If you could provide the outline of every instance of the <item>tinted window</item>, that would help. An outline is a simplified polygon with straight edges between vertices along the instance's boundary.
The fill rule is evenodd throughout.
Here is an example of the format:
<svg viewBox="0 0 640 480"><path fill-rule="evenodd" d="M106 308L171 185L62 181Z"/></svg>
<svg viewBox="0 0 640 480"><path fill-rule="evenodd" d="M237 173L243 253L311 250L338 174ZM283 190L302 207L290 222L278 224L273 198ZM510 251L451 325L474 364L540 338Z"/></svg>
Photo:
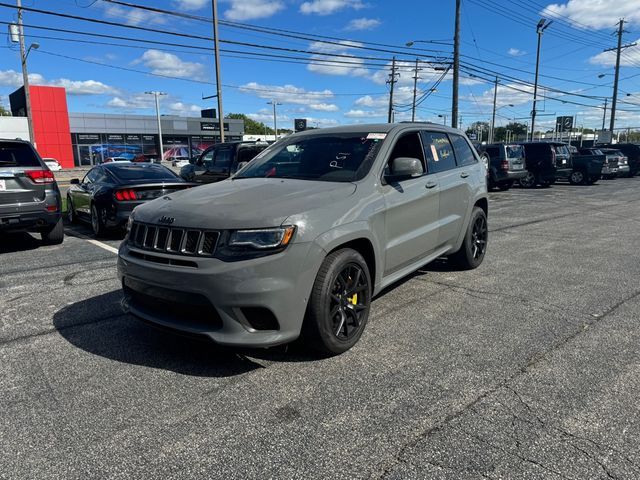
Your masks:
<svg viewBox="0 0 640 480"><path fill-rule="evenodd" d="M0 143L0 166L19 167L24 167L41 166L39 161L29 144L15 143Z"/></svg>
<svg viewBox="0 0 640 480"><path fill-rule="evenodd" d="M492 158L498 158L500 157L500 153L498 147L487 147L486 149L486 153Z"/></svg>
<svg viewBox="0 0 640 480"><path fill-rule="evenodd" d="M475 156L468 143L462 136L458 135L451 135L450 137L454 148L457 166L463 166L472 165L477 162Z"/></svg>
<svg viewBox="0 0 640 480"><path fill-rule="evenodd" d="M216 151L214 164L216 168L228 168L231 162L233 150L229 148L221 149Z"/></svg>
<svg viewBox="0 0 640 480"><path fill-rule="evenodd" d="M129 165L123 164L122 165L112 166L109 170L111 174L121 181L145 180L156 181L175 181L179 178L170 170L160 165L154 164L133 164Z"/></svg>
<svg viewBox="0 0 640 480"><path fill-rule="evenodd" d="M98 176L98 170L99 169L95 168L91 170L84 176L83 183L93 183L97 180Z"/></svg>
<svg viewBox="0 0 640 480"><path fill-rule="evenodd" d="M522 146L518 145L511 145L504 148L506 148L506 152L507 158L523 158L524 156L524 150Z"/></svg>
<svg viewBox="0 0 640 480"><path fill-rule="evenodd" d="M265 146L254 146L256 147L241 148L238 152L238 162L247 162L251 160L259 153L267 147Z"/></svg>
<svg viewBox="0 0 640 480"><path fill-rule="evenodd" d="M325 134L313 134L279 141L260 153L235 179L265 177L344 182L349 182L363 178L369 171L384 140L385 134L372 134L363 133Z"/></svg>
<svg viewBox="0 0 640 480"><path fill-rule="evenodd" d="M390 166L393 159L401 157L417 158L422 162L423 172L426 172L426 168L424 154L418 132L413 133L405 134L397 140L389 158L389 161L385 169L385 175L389 175L393 173L390 169Z"/></svg>
<svg viewBox="0 0 640 480"><path fill-rule="evenodd" d="M422 132L423 143L427 160L428 168L429 173L435 173L445 171L451 169L456 168L456 162L453 148L447 135L443 133L431 132Z"/></svg>
<svg viewBox="0 0 640 480"><path fill-rule="evenodd" d="M201 157L200 156L199 164L203 165L207 168L209 168L213 165L213 161L215 150L212 149L203 153Z"/></svg>

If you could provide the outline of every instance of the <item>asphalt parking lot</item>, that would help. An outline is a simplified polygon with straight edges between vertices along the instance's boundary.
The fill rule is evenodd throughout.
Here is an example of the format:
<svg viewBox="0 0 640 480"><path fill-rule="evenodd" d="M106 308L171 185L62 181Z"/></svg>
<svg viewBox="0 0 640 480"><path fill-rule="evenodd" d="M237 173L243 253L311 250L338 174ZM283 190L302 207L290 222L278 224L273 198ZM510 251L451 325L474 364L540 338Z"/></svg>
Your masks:
<svg viewBox="0 0 640 480"><path fill-rule="evenodd" d="M72 227L62 246L44 247L31 235L13 235L0 243L0 478L417 478L570 478L640 478L640 265L637 252L640 235L640 178L603 181L589 188L559 185L546 189L491 193L490 246L484 265L472 272L453 271L438 261L376 298L364 338L349 352L334 358L316 358L298 346L254 351L226 350L161 333L122 314L115 264L118 237L92 243L88 228Z"/></svg>

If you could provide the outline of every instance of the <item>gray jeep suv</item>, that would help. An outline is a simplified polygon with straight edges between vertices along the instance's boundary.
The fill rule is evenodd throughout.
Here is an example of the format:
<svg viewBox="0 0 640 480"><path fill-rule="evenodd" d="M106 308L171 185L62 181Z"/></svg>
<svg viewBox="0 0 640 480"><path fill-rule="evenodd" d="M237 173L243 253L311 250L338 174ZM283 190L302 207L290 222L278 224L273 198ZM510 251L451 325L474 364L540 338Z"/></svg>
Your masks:
<svg viewBox="0 0 640 480"><path fill-rule="evenodd" d="M53 174L29 142L18 140L6 140L0 139L0 233L11 231L26 231L40 233L44 244L59 244L63 242L64 236L64 229L62 219L61 195Z"/></svg>
<svg viewBox="0 0 640 480"><path fill-rule="evenodd" d="M221 182L167 195L136 208L131 215L128 235L119 250L118 272L124 291L123 307L133 315L154 324L187 333L205 336L220 344L264 347L290 342L301 335L315 348L333 354L344 352L356 343L365 328L373 295L440 256L447 256L458 268L471 269L481 265L488 241L486 171L468 140L460 131L429 123L406 123L351 126L300 132L271 145L233 177Z"/></svg>

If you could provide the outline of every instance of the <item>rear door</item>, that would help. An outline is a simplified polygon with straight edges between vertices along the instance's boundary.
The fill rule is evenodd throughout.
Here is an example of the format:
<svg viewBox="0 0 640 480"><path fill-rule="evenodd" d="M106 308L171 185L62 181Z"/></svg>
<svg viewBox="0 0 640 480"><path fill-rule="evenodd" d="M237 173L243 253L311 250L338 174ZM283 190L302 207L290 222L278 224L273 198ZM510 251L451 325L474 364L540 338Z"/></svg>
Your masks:
<svg viewBox="0 0 640 480"><path fill-rule="evenodd" d="M520 171L524 170L525 166L524 155L524 148L520 145L505 145L504 149L505 149L506 160L508 161L510 171Z"/></svg>
<svg viewBox="0 0 640 480"><path fill-rule="evenodd" d="M392 159L399 157L418 158L422 163L425 174L419 177L390 182L382 187L386 205L385 218L386 247L385 256L385 275L393 274L399 270L414 263L435 251L438 245L439 188L436 176L427 172L422 144L418 131L404 134L397 139L384 172L389 173L389 164Z"/></svg>
<svg viewBox="0 0 640 480"><path fill-rule="evenodd" d="M439 232L439 244L451 246L455 244L464 225L464 222L473 193L471 186L472 182L477 181L474 176L481 172L477 161L467 141L461 135L450 135L440 132L431 132L427 131L423 133L423 138L429 171L436 173L440 189L439 218L440 225Z"/></svg>
<svg viewBox="0 0 640 480"><path fill-rule="evenodd" d="M39 210L44 202L47 188L51 188L50 184L38 184L31 180L25 172L32 170L42 170L47 168L40 160L30 144L19 142L0 142L0 215Z"/></svg>

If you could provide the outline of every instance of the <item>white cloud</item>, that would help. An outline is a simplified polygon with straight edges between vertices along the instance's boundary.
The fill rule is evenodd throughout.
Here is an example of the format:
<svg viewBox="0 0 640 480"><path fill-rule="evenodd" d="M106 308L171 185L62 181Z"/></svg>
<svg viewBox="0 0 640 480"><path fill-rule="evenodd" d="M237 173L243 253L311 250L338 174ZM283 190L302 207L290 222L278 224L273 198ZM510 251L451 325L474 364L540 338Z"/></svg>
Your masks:
<svg viewBox="0 0 640 480"><path fill-rule="evenodd" d="M136 94L116 96L109 100L106 105L111 108L122 110L141 110L154 108L154 98L150 95L140 93Z"/></svg>
<svg viewBox="0 0 640 480"><path fill-rule="evenodd" d="M285 8L284 2L280 0L230 0L231 4L230 8L224 12L225 19L236 21L241 21L262 18L266 18L272 16Z"/></svg>
<svg viewBox="0 0 640 480"><path fill-rule="evenodd" d="M413 85L415 72L415 62L397 61L395 65L397 75L396 79L397 81L396 85ZM441 77L444 72L439 69L444 67L435 67L428 63L422 62L418 64L420 69L419 76L419 83L432 83ZM392 63L389 62L386 69L380 70L373 74L371 79L376 83L383 86L387 81L391 72ZM447 80L451 77L452 72L448 72L444 79Z"/></svg>
<svg viewBox="0 0 640 480"><path fill-rule="evenodd" d="M306 1L300 5L300 12L306 14L329 15L341 10L349 8L355 10L359 10L367 6L360 0L313 0L311 1Z"/></svg>
<svg viewBox="0 0 640 480"><path fill-rule="evenodd" d="M498 107L505 106L510 104L517 105L525 104L533 101L533 86L517 84L499 84L498 87L496 103ZM494 88L486 89L481 95L476 95L472 97L463 97L467 100L471 100L480 105L493 106ZM538 87L538 102L543 101L548 92L544 88ZM540 109L541 105L537 107Z"/></svg>
<svg viewBox="0 0 640 480"><path fill-rule="evenodd" d="M200 63L183 61L177 55L153 49L145 51L141 58L134 61L134 63L141 63L151 70L153 74L182 78L189 78L199 80L203 80L206 78L204 65Z"/></svg>
<svg viewBox="0 0 640 480"><path fill-rule="evenodd" d="M640 62L640 45L635 45L637 46L630 47L624 50L620 62L621 66L630 67L636 67ZM616 51L608 51L606 52L602 52L590 58L589 61L592 64L608 67L613 67L616 63ZM640 44L640 38L635 42Z"/></svg>
<svg viewBox="0 0 640 480"><path fill-rule="evenodd" d="M256 121L261 122L268 126L273 126L273 113L272 109L263 108L257 112L248 114L247 116L252 119ZM287 115L277 111L277 115L276 116L279 128L289 128L285 125L280 125L293 120Z"/></svg>
<svg viewBox="0 0 640 480"><path fill-rule="evenodd" d="M275 100L283 104L305 105L311 107L311 105L326 105L325 101L334 98L332 90L314 91L307 91L306 89L290 85L279 86L263 85L256 82L250 82L240 87L241 92L254 95L260 98L271 100Z"/></svg>
<svg viewBox="0 0 640 480"><path fill-rule="evenodd" d="M578 28L592 28L599 29L614 28L620 19L623 18L628 22L634 24L640 24L640 5L638 0L570 0L565 4L550 4L540 13L544 16L566 20L566 16Z"/></svg>
<svg viewBox="0 0 640 480"><path fill-rule="evenodd" d="M206 6L211 4L210 0L177 0L174 2L177 9L183 10L187 10L191 11L198 10Z"/></svg>
<svg viewBox="0 0 640 480"><path fill-rule="evenodd" d="M175 115L186 116L200 116L202 108L198 105L192 104L187 104L178 101L168 104L168 108L171 113Z"/></svg>
<svg viewBox="0 0 640 480"><path fill-rule="evenodd" d="M528 52L515 48L510 48L507 53L508 53L508 55L517 57L526 55L527 53Z"/></svg>
<svg viewBox="0 0 640 480"><path fill-rule="evenodd" d="M144 25L146 26L154 24L159 25L167 23L167 17L162 14L139 9L129 9L116 5L104 5L105 17L119 20L128 25L136 26L139 25Z"/></svg>
<svg viewBox="0 0 640 480"><path fill-rule="evenodd" d="M359 19L354 19L349 22L345 28L345 30L354 31L371 30L379 26L382 22L378 19L368 18L357 18Z"/></svg>
<svg viewBox="0 0 640 480"><path fill-rule="evenodd" d="M334 104L321 103L317 104L309 104L309 108L313 110L319 111L330 112L334 112L339 110L339 107Z"/></svg>
<svg viewBox="0 0 640 480"><path fill-rule="evenodd" d="M354 118L358 119L369 118L376 118L383 117L386 113L380 110L368 110L356 109L352 109L347 112L343 115L348 118Z"/></svg>
<svg viewBox="0 0 640 480"><path fill-rule="evenodd" d="M364 66L364 60L351 55L350 52L353 48L357 48L363 44L350 41L341 41L336 43L314 42L309 45L310 50L324 53L327 55L321 55L315 54L310 57L310 62L307 66L307 70L316 73L328 75L359 77L369 75L369 71Z"/></svg>
<svg viewBox="0 0 640 480"><path fill-rule="evenodd" d="M116 88L95 80L73 80L62 78L50 80L46 80L43 76L37 73L33 73L29 75L29 81L31 85L38 85L64 87L69 95L92 95L115 94L119 91ZM22 74L12 70L0 71L0 86L5 86L17 88L23 85Z"/></svg>

